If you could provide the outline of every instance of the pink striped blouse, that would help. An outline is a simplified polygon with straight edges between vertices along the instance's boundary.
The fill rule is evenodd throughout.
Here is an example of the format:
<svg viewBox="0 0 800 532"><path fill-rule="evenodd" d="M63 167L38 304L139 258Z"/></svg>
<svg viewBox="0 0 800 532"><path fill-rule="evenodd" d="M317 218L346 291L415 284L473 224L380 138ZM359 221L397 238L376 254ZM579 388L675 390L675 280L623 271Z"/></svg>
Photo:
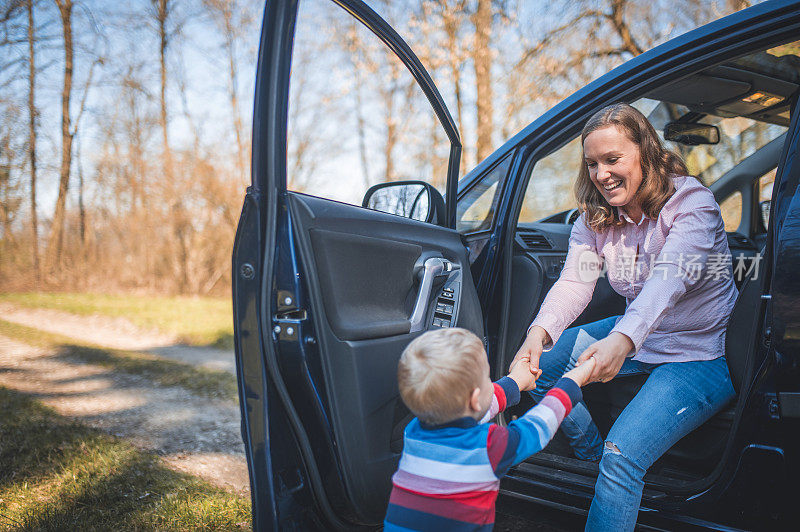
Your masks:
<svg viewBox="0 0 800 532"><path fill-rule="evenodd" d="M711 191L692 176L674 176L675 192L662 209L656 221L644 215L638 225L623 213L625 224L596 233L587 226L583 215L576 221L571 233L566 263L559 278L547 295L533 324L544 328L554 342L585 308L591 299L598 275L607 275L612 288L627 299L626 310L613 329L628 336L634 343L636 360L653 363L715 359L723 355L726 326L737 295L733 279L730 253L721 213Z"/></svg>

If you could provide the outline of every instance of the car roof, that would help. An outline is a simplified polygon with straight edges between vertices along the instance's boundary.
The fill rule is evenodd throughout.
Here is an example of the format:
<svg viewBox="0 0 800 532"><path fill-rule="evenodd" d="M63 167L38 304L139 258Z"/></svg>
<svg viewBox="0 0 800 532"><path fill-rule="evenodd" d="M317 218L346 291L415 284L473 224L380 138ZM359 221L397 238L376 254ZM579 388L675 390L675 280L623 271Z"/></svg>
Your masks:
<svg viewBox="0 0 800 532"><path fill-rule="evenodd" d="M647 98L683 105L698 115L709 114L724 117L744 117L788 127L790 99L800 86L800 42L795 42L734 59L658 88L646 94Z"/></svg>

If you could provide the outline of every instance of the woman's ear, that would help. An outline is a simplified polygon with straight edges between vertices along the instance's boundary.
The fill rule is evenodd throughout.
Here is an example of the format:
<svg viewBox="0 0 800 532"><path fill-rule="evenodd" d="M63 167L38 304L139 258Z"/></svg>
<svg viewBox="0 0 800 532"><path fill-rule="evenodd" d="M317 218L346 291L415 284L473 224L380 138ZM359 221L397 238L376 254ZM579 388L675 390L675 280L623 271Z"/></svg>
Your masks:
<svg viewBox="0 0 800 532"><path fill-rule="evenodd" d="M479 387L476 387L472 392L469 401L469 407L473 412L480 413L482 409L481 410L480 399L481 391Z"/></svg>

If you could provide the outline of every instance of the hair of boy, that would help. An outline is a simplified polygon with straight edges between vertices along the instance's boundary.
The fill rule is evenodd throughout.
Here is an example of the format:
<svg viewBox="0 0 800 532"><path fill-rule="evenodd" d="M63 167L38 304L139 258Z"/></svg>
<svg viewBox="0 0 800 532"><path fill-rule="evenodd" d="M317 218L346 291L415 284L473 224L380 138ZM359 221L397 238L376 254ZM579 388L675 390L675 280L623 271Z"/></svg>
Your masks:
<svg viewBox="0 0 800 532"><path fill-rule="evenodd" d="M401 397L410 410L421 420L430 424L442 424L464 416L471 394L483 381L486 356L482 341L473 333L461 328L448 328L427 332L412 341L402 353L398 366L398 383Z"/></svg>

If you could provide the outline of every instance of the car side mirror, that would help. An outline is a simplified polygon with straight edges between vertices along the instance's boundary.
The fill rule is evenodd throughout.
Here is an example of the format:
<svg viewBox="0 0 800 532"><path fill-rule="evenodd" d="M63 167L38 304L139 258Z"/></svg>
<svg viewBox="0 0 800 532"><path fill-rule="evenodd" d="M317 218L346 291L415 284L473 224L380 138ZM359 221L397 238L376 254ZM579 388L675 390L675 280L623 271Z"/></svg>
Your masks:
<svg viewBox="0 0 800 532"><path fill-rule="evenodd" d="M422 181L395 181L374 185L368 189L363 199L362 206L371 209L412 219L445 226L445 205L443 197L432 185Z"/></svg>
<svg viewBox="0 0 800 532"><path fill-rule="evenodd" d="M769 223L771 204L771 200L760 201L760 208L763 225L764 229L769 227Z"/></svg>
<svg viewBox="0 0 800 532"><path fill-rule="evenodd" d="M664 139L691 146L703 144L718 144L720 140L719 129L715 126L706 124L687 122L668 122L664 128Z"/></svg>

